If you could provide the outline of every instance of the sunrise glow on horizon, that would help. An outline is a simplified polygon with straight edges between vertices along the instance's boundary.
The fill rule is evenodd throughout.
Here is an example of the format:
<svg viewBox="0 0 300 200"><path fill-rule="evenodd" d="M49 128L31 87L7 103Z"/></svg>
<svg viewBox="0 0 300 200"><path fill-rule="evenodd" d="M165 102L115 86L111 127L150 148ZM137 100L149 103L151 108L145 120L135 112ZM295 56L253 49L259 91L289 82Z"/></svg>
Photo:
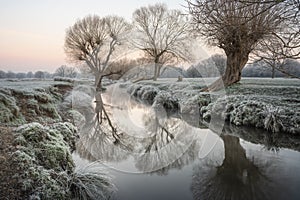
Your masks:
<svg viewBox="0 0 300 200"><path fill-rule="evenodd" d="M23 1L17 0L0 0L1 5L0 10L0 70L9 71L24 72L42 70L52 72L61 65L69 64L63 49L64 44L65 30L76 22L76 20L90 14L96 14L100 16L113 15L115 14L124 17L129 21L135 9L144 6L161 2L165 3L171 9L178 9L185 10L184 6L185 0L163 0L159 1L141 0L121 1L85 0L30 0Z"/></svg>

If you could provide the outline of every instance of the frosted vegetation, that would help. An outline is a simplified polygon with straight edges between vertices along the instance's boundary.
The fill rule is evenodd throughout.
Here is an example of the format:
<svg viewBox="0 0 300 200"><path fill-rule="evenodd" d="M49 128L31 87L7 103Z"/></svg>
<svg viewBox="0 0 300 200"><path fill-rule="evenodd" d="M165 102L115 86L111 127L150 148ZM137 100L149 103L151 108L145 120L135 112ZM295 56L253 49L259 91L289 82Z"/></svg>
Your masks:
<svg viewBox="0 0 300 200"><path fill-rule="evenodd" d="M9 125L17 125L32 121L45 123L44 122L51 123L61 121L61 118L56 107L57 103L62 100L63 96L62 92L65 88L69 88L72 86L65 82L41 81L19 81L15 82L1 81L0 96L0 122Z"/></svg>
<svg viewBox="0 0 300 200"><path fill-rule="evenodd" d="M101 170L96 171L87 167L84 169L76 169L72 156L78 136L77 129L75 126L75 121L83 121L83 116L71 105L80 105L85 96L81 95L80 90L90 94L94 93L90 87L84 86L75 86L76 90L74 92L80 93L79 99L74 99L71 91L75 84L82 84L73 81L60 79L55 81L1 81L0 96L0 121L2 126L7 126L14 127L15 144L18 148L12 155L13 162L18 166L14 176L18 178L23 188L21 188L23 196L29 199L109 199L115 189L110 180Z"/></svg>
<svg viewBox="0 0 300 200"><path fill-rule="evenodd" d="M164 79L155 83L148 81L143 81L137 84L124 84L123 87L127 87L127 92L132 96L142 101L150 104L154 107L161 105L168 111L168 108L181 110L181 114L197 114L205 121L209 122L212 117L220 118L239 126L252 126L265 129L271 132L287 132L293 134L300 134L300 92L300 81L291 79L249 79L245 78L238 84L227 88L224 95L216 93L200 93L198 90L205 86L203 82L208 83L213 79L204 79L202 83L195 79L187 79L183 82L178 82L174 79Z"/></svg>
<svg viewBox="0 0 300 200"><path fill-rule="evenodd" d="M2 125L15 127L15 143L19 149L12 154L12 159L17 163L18 167L16 176L21 178L23 192L32 199L109 199L113 194L115 189L110 180L100 169L90 168L76 169L71 155L75 148L75 142L79 134L75 126L82 128L83 133L91 133L81 135L82 139L76 146L85 152L85 156L92 160L102 159L116 161L128 155L128 148L136 150L131 139L121 134L117 140L102 127L89 132L91 124L95 119L94 108L92 104L95 92L91 82L85 85L71 81L64 81L21 81L11 82L5 81L1 82L0 95L0 116ZM185 79L181 82L177 82L176 79L161 79L156 82L150 81L142 81L135 84L127 82L120 84L135 99L152 106L155 114L174 115L181 117L190 124L195 122L195 126L199 126L199 121L191 122L185 115L198 120L197 115L205 124L213 118L220 118L236 125L262 128L277 134L285 132L297 135L300 133L300 92L300 81L288 79L243 79L241 83L227 88L225 93L200 93L199 90L208 84L214 81L214 79ZM145 171L156 168L157 158L153 157L137 157L137 167ZM148 123L153 125L155 130L157 125L166 136L164 140L168 142L169 138L178 137L158 126L156 118ZM150 140L145 140L146 148L142 151L148 151L161 145ZM247 138L256 141L257 136L252 138L253 132L242 134ZM83 143L87 141L97 141L102 141L91 145ZM151 165L144 166L142 163L153 161ZM266 143L273 147L272 141L268 139ZM176 128L175 124L170 124L169 129ZM150 136L154 140L160 135ZM187 157L182 163L189 162ZM120 148L112 148L116 144ZM127 140L128 144L123 142ZM168 167L163 169L167 171Z"/></svg>
<svg viewBox="0 0 300 200"><path fill-rule="evenodd" d="M19 166L20 174L16 174L16 176L20 177L23 184L22 190L30 194L30 199L66 199L71 196L70 189L70 176L73 172L75 167L72 159L71 152L72 148L74 148L75 140L75 128L72 124L66 123L61 123L46 127L38 123L31 123L18 127L16 130L16 137L15 142L19 149L13 154L13 158Z"/></svg>

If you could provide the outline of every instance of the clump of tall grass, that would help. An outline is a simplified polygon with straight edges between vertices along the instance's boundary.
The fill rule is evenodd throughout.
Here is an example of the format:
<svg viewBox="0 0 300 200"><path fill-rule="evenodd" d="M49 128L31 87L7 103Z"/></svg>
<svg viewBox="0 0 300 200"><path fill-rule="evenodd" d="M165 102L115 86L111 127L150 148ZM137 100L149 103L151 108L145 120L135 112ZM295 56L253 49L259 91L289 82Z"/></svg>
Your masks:
<svg viewBox="0 0 300 200"><path fill-rule="evenodd" d="M114 194L116 190L116 188L112 183L111 178L106 175L104 171L102 166L98 162L94 162L89 165L83 168L77 169L75 171L72 175L71 178L70 189L74 200L97 200L101 199L102 200L111 199Z"/></svg>
<svg viewBox="0 0 300 200"><path fill-rule="evenodd" d="M265 119L264 123L265 129L270 130L273 132L279 132L280 130L283 126L282 121L280 119L280 109L272 106L266 106L265 113L266 116Z"/></svg>

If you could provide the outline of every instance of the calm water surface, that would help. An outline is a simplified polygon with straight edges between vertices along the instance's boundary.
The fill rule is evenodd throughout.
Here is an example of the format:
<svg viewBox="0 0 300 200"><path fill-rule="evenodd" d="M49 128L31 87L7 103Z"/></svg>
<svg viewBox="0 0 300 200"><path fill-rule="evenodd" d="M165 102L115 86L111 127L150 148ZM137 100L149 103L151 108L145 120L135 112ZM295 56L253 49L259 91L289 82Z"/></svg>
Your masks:
<svg viewBox="0 0 300 200"><path fill-rule="evenodd" d="M191 199L300 199L300 167L299 138L293 138L281 136L273 136L261 130L241 128L225 125L222 133L216 133L207 128L199 128L178 116L168 117L164 113L154 110L150 107L137 102L129 97L124 90L104 95L104 99L113 122L118 126L117 140L111 133L110 127L104 124L100 127L86 126L81 133L81 139L77 146L77 151L74 155L75 160L78 167L83 167L92 162L99 161L100 165L108 172L117 188L116 199L125 200L171 199L176 200L182 199L186 200ZM196 116L188 116L192 119Z"/></svg>

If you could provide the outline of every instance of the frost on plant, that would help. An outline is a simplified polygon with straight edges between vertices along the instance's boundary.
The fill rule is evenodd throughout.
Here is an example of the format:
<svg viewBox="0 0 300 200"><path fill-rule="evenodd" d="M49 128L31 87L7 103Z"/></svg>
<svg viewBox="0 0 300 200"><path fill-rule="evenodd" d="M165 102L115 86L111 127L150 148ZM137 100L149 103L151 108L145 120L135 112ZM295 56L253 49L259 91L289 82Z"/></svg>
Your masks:
<svg viewBox="0 0 300 200"><path fill-rule="evenodd" d="M18 174L18 176L23 186L24 193L30 193L31 195L30 199L35 199L38 197L41 199L68 199L70 196L70 191L68 190L69 184L69 176L74 170L74 163L72 159L71 153L76 135L76 129L71 123L58 123L51 126L43 126L38 123L30 123L18 127L15 131L16 136L15 143L18 147L18 150L13 155L13 159L18 165L22 173Z"/></svg>
<svg viewBox="0 0 300 200"><path fill-rule="evenodd" d="M153 104L154 100L154 99L159 92L159 89L155 87L151 86L146 86L142 87L138 92L138 95L142 101L149 103L151 105Z"/></svg>
<svg viewBox="0 0 300 200"><path fill-rule="evenodd" d="M25 120L24 119L22 115L18 106L17 107L16 99L14 98L9 90L1 89L0 92L0 122L3 123L15 123L13 122L19 123L17 122L21 123Z"/></svg>
<svg viewBox="0 0 300 200"><path fill-rule="evenodd" d="M136 98L140 100L145 103L152 105L154 101L155 96L157 95L160 90L156 87L152 86L145 86L133 84L128 88L127 92Z"/></svg>
<svg viewBox="0 0 300 200"><path fill-rule="evenodd" d="M137 84L133 84L129 86L127 90L127 91L130 95L134 97L138 97L138 92L142 87L142 85Z"/></svg>
<svg viewBox="0 0 300 200"><path fill-rule="evenodd" d="M32 89L28 88L0 88L0 115L1 123L5 123L13 125L18 125L33 121L42 122L47 122L51 123L61 121L61 118L58 112L57 105L58 101L61 96L55 91L54 87L50 86L47 88L36 88Z"/></svg>
<svg viewBox="0 0 300 200"><path fill-rule="evenodd" d="M162 91L158 93L154 99L154 103L152 105L155 111L160 111L165 110L167 114L171 114L176 113L180 111L180 105L178 99L173 96L170 93Z"/></svg>
<svg viewBox="0 0 300 200"><path fill-rule="evenodd" d="M259 99L255 96L232 95L230 96L218 99L216 102L212 103L207 106L202 107L200 112L204 119L210 119L212 115L220 117L236 125L253 126L266 129L272 132L277 132L284 131L292 133L300 133L299 125L297 125L297 120L299 120L299 116L295 113L290 113L287 109L278 106L274 106Z"/></svg>
<svg viewBox="0 0 300 200"><path fill-rule="evenodd" d="M104 173L102 171L104 170L100 167L98 167L93 163L82 169L76 169L74 173L71 176L71 184L70 188L72 192L72 199L79 200L95 200L102 199L100 200L111 199L116 189L114 185L111 183L111 179Z"/></svg>
<svg viewBox="0 0 300 200"><path fill-rule="evenodd" d="M264 125L265 129L270 130L273 132L278 132L282 129L283 125L280 118L279 118L281 110L278 108L277 108L270 106L266 106L265 113L266 119L265 117Z"/></svg>

